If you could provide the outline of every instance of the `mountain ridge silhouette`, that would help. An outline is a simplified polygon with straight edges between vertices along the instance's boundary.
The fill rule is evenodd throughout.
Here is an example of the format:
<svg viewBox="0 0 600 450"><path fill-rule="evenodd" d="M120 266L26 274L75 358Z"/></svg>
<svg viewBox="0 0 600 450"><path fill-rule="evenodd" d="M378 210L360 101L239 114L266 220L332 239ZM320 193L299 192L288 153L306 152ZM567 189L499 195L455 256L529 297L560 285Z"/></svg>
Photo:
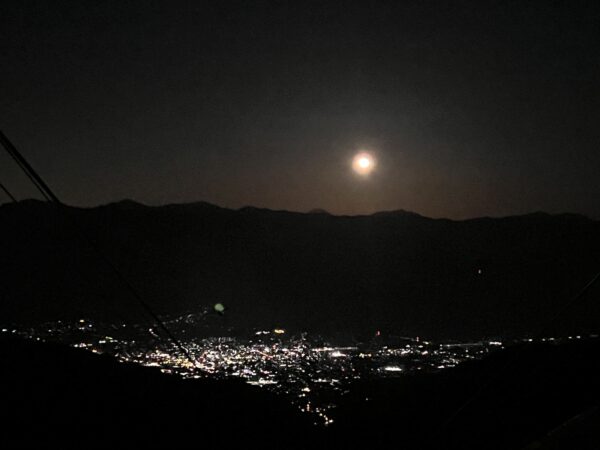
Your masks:
<svg viewBox="0 0 600 450"><path fill-rule="evenodd" d="M202 202L149 207L129 200L91 208L63 207L30 200L0 206L0 240L5 281L0 288L1 310L5 321L24 322L96 315L112 321L119 314L129 317L142 314L137 304L123 291L79 234L81 230L95 243L160 314L174 314L221 302L228 306L228 326L247 328L278 326L329 333L370 333L376 330L397 334L442 337L490 336L533 333L600 269L600 222L578 215L537 213L499 218L478 218L465 220L433 219L405 211L381 212L369 215L348 216L280 211L249 207L233 210ZM599 308L587 298L584 308L575 311L564 328L592 330L600 317ZM596 290L587 297L598 298Z"/></svg>

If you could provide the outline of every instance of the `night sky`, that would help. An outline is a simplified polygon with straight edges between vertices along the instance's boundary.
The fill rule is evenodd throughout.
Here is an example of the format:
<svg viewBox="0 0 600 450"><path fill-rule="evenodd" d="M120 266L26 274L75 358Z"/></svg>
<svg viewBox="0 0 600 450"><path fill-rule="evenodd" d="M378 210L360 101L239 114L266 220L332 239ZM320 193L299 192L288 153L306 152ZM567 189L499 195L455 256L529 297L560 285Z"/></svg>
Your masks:
<svg viewBox="0 0 600 450"><path fill-rule="evenodd" d="M360 214L381 210L404 209L435 217L465 218L486 215L499 216L537 211L582 213L600 217L600 8L596 2L456 1L328 2L131 2L122 0L113 2L3 2L0 8L0 127L66 203L89 206L130 198L149 204L206 201L229 207L254 206L301 211L322 208L337 214ZM36 194L4 153L0 157L0 179L20 200ZM377 169L367 178L351 172L352 157L363 149L377 157Z"/></svg>

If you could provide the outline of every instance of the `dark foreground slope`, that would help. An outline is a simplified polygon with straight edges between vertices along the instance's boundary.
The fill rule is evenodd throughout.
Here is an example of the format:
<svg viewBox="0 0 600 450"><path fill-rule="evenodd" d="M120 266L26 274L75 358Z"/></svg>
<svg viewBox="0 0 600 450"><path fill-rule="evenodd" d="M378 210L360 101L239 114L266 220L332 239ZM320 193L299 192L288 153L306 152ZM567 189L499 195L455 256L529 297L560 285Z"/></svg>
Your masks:
<svg viewBox="0 0 600 450"><path fill-rule="evenodd" d="M571 449L588 450L600 448L600 387L597 382L600 344L595 340L564 345L534 345L502 352L490 358L431 375L413 375L391 380L365 382L354 386L335 412L335 424L325 429L310 425L310 417L295 410L265 391L234 382L185 381L153 369L118 363L112 359L69 348L33 342L2 339L0 343L2 366L0 385L3 413L0 444L4 449L19 446L45 447L57 443L59 448L110 448L120 444L127 448L247 448L364 449L368 448L439 449ZM452 414L490 378L489 386L451 421Z"/></svg>
<svg viewBox="0 0 600 450"><path fill-rule="evenodd" d="M531 331L546 320L600 268L600 223L581 216L536 214L515 217L461 221L436 220L401 211L354 217L339 217L322 213L306 214L254 209L229 210L204 203L150 207L127 201L90 209L67 208L61 213L54 206L33 200L0 206L0 253L3 281L0 285L0 310L4 321L49 320L103 315L110 321L122 316L139 320L141 311L77 232L82 230L103 250L159 314L192 311L219 301L228 305L227 325L247 327L279 326L317 331L372 332L377 329L398 334L446 337L516 334ZM566 327L593 329L600 321L600 302L590 301L573 313L574 324L561 320ZM587 299L598 298L598 288Z"/></svg>
<svg viewBox="0 0 600 450"><path fill-rule="evenodd" d="M244 444L246 448L271 447L285 440L289 447L297 448L294 443L304 438L312 428L312 421L291 405L267 392L240 382L200 380L185 380L164 374L157 369L121 363L112 358L62 346L3 338L0 342L1 378L0 387L3 415L0 425L0 448L42 448L54 443L60 448L89 448L140 447L179 448L188 443L193 448L218 448L222 446Z"/></svg>
<svg viewBox="0 0 600 450"><path fill-rule="evenodd" d="M597 338L589 341L564 344L536 344L518 345L497 353L481 361L464 363L453 369L430 375L412 375L401 378L376 381L356 385L340 406L340 421L344 424L337 441L354 445L358 442L370 442L381 448L395 445L399 448L520 449L600 449L600 385L597 380L600 367L600 343Z"/></svg>

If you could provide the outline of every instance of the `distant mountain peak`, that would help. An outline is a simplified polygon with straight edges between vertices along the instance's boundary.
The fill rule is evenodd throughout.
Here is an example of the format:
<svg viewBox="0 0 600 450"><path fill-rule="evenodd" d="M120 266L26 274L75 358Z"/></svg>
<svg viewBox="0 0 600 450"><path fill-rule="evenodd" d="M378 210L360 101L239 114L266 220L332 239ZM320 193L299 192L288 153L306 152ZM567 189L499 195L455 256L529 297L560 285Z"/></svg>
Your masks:
<svg viewBox="0 0 600 450"><path fill-rule="evenodd" d="M425 216L420 215L420 214L402 209L396 209L398 210L383 211L379 211L372 214L374 216L401 216L419 218L425 218Z"/></svg>
<svg viewBox="0 0 600 450"><path fill-rule="evenodd" d="M332 215L327 210L320 208L315 208L308 211L308 214L315 214Z"/></svg>
<svg viewBox="0 0 600 450"><path fill-rule="evenodd" d="M131 199L122 199L122 200L115 202L109 203L102 206L111 207L116 207L122 209L147 208L146 207L148 206L141 203Z"/></svg>

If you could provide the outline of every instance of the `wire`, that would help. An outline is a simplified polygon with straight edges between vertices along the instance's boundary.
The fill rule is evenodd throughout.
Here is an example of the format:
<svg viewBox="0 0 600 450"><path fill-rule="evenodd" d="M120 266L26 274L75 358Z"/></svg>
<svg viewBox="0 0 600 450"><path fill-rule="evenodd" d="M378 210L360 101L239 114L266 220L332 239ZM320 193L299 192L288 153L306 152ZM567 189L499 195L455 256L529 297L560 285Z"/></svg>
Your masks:
<svg viewBox="0 0 600 450"><path fill-rule="evenodd" d="M39 175L28 163L25 159L4 134L0 129L0 142L11 156L17 163L48 201L57 205L58 209L67 217L73 227L78 233L97 254L108 266L111 270L113 274L121 284L138 302L141 306L152 318L175 345L186 357L194 367L198 367L196 363L189 352L174 335L160 318L144 300L138 292L133 286L122 274L115 265L85 233L82 228L77 226L75 222L67 213L67 206L63 204Z"/></svg>
<svg viewBox="0 0 600 450"><path fill-rule="evenodd" d="M60 202L48 187L27 162L0 129L0 142L4 147L8 153L32 182L38 190L47 201L53 201L60 204ZM50 197L48 193L49 191L54 198Z"/></svg>
<svg viewBox="0 0 600 450"><path fill-rule="evenodd" d="M4 185L0 182L0 187L11 200L16 203L17 201L16 199Z"/></svg>

